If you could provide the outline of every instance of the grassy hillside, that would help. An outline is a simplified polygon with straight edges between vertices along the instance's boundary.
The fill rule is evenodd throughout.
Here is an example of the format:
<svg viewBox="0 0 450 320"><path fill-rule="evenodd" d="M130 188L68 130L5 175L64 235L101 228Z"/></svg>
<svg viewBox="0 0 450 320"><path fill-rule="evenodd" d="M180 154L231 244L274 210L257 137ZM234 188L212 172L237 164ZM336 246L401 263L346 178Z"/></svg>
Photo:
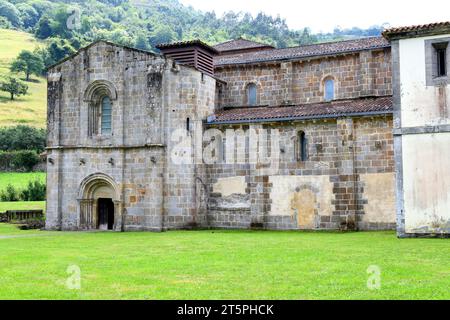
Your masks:
<svg viewBox="0 0 450 320"><path fill-rule="evenodd" d="M9 93L0 91L0 127L7 126L11 126L19 124L24 124L41 128L45 127L46 121L46 82L44 78L37 78L33 76L33 82L27 82L29 89L29 94L18 98L14 101L10 101ZM34 50L38 43L33 36L27 33L11 30L0 29L0 77L9 73L9 67L11 63L21 50Z"/></svg>

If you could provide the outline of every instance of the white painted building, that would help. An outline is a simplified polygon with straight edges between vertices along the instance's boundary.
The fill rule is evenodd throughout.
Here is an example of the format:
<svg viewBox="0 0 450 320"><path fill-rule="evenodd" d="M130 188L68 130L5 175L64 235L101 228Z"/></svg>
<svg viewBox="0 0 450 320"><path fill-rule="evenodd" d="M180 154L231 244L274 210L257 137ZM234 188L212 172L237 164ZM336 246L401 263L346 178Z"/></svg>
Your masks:
<svg viewBox="0 0 450 320"><path fill-rule="evenodd" d="M400 237L406 237L426 235L450 235L450 229L450 71L450 22L390 29L384 32L384 36L392 43L394 105L394 139L396 164L398 233Z"/></svg>

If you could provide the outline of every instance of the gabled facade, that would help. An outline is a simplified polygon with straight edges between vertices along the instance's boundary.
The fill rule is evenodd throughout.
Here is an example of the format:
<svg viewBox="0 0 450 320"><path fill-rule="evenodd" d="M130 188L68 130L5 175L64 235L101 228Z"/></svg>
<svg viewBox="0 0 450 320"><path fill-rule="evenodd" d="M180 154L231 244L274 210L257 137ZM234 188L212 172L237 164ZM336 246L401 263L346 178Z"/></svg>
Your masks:
<svg viewBox="0 0 450 320"><path fill-rule="evenodd" d="M202 130L202 120L214 111L215 80L189 67L174 64L170 59L150 53L119 46L101 41L83 49L74 56L48 70L48 113L47 218L46 225L47 229L73 230L109 229L118 231L125 230L163 230L169 227L180 228L205 219L205 207L196 201L197 178L203 174L192 165L181 166L170 161L168 155L184 151L176 148L178 142L172 132L180 136L195 135L196 130Z"/></svg>

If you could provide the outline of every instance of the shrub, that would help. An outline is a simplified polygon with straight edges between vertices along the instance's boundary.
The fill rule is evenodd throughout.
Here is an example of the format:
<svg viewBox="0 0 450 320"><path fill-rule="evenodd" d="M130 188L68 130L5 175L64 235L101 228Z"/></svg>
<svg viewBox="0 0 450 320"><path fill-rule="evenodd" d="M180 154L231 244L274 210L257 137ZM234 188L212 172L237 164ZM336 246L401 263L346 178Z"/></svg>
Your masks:
<svg viewBox="0 0 450 320"><path fill-rule="evenodd" d="M35 150L40 153L44 151L46 144L46 131L43 129L39 129L24 125L18 125L18 126L6 128L0 128L0 150L5 151L30 150Z"/></svg>
<svg viewBox="0 0 450 320"><path fill-rule="evenodd" d="M45 221L43 220L31 220L29 221L21 222L19 226L18 227L19 229L24 230L43 229L45 226Z"/></svg>
<svg viewBox="0 0 450 320"><path fill-rule="evenodd" d="M32 171L33 167L39 163L40 159L38 155L35 151L28 151L24 150L26 151L18 151L14 153L14 156L12 160L12 165L14 169L19 170Z"/></svg>
<svg viewBox="0 0 450 320"><path fill-rule="evenodd" d="M26 171L28 172L33 170L34 166L36 166L40 161L39 155L34 151L29 151L23 150L25 151L3 152L0 151L0 171Z"/></svg>
<svg viewBox="0 0 450 320"><path fill-rule="evenodd" d="M6 202L16 202L20 200L20 196L18 191L15 187L10 184L9 183L6 189L7 190L2 190L0 193L0 197L1 201Z"/></svg>
<svg viewBox="0 0 450 320"><path fill-rule="evenodd" d="M27 188L21 192L21 199L24 201L45 201L46 195L46 185L38 180L34 180L36 181L30 181L28 184Z"/></svg>
<svg viewBox="0 0 450 320"><path fill-rule="evenodd" d="M8 171L12 169L12 160L14 156L14 153L10 152L0 152L0 170L3 171Z"/></svg>

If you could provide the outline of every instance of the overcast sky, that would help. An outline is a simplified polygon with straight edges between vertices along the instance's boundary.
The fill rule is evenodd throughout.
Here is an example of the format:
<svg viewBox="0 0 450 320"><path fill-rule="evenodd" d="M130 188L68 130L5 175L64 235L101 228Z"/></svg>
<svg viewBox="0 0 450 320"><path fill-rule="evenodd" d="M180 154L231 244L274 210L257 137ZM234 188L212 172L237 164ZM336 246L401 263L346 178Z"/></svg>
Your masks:
<svg viewBox="0 0 450 320"><path fill-rule="evenodd" d="M196 9L204 11L215 11L220 17L224 12L232 10L236 12L241 11L249 12L255 15L261 11L274 16L278 14L285 19L291 29L298 29L309 26L314 32L326 31L332 31L335 26L340 26L344 28L356 26L363 28L388 23L393 26L413 25L434 22L450 21L450 0L429 0L423 1L409 0L375 0L370 1L362 0L318 0L312 1L296 0L179 0L186 5L190 5Z"/></svg>

